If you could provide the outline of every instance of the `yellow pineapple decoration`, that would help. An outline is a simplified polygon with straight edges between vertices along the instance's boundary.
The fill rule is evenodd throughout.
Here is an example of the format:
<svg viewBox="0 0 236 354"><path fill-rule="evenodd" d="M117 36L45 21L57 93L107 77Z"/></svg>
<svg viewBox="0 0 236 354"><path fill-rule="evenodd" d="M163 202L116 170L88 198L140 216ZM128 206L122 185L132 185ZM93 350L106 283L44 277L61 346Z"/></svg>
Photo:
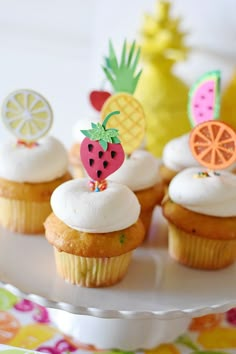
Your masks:
<svg viewBox="0 0 236 354"><path fill-rule="evenodd" d="M187 115L188 86L172 73L172 68L174 63L185 58L188 50L183 41L185 34L179 30L180 18L174 19L170 18L170 3L166 1L158 1L156 5L156 11L154 16L146 15L144 19L144 23L141 32L141 39L140 43L141 51L141 56L143 60L143 71L136 89L135 95L143 105L146 117L147 127L147 149L151 151L155 156L161 157L163 148L168 141L189 131L190 127Z"/></svg>
<svg viewBox="0 0 236 354"><path fill-rule="evenodd" d="M236 70L234 71L232 79L229 84L226 88L224 92L222 97L221 110L221 119L225 122L229 124L236 129L236 99L235 101L236 95Z"/></svg>
<svg viewBox="0 0 236 354"><path fill-rule="evenodd" d="M107 124L107 128L115 128L119 129L119 135L124 150L127 155L131 154L134 150L138 148L142 141L144 136L145 126L145 116L143 108L140 103L133 95L142 72L141 69L137 74L136 71L140 55L140 49L137 49L134 41L130 48L127 47L126 41L124 41L120 61L118 59L111 42L109 42L109 55L106 59L106 63L103 69L114 90L114 94L107 99L104 104L101 111L101 116L102 122L110 111L120 111L119 118L115 116L111 118Z"/></svg>

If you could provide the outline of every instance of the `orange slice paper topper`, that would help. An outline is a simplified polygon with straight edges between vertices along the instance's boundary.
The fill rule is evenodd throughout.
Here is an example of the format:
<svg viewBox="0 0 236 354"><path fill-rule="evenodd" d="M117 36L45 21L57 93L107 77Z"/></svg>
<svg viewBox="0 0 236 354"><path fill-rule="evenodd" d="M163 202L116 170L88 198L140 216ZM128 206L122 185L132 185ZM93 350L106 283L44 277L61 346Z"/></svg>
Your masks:
<svg viewBox="0 0 236 354"><path fill-rule="evenodd" d="M190 147L193 155L198 162L205 167L211 170L217 170L224 169L228 167L236 161L236 134L234 130L229 126L222 122L218 121L208 121L203 123L196 126L192 131L190 135Z"/></svg>

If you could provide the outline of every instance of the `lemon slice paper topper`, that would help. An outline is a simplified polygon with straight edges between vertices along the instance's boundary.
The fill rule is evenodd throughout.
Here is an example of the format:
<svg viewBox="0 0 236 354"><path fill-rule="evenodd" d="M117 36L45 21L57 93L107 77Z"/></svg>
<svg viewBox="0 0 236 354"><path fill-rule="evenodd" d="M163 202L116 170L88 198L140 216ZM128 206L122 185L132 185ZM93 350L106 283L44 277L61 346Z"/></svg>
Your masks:
<svg viewBox="0 0 236 354"><path fill-rule="evenodd" d="M129 49L127 49L126 41L124 41L120 61L118 59L111 42L109 42L109 55L106 59L106 63L103 69L114 90L115 93L106 100L101 111L101 120L103 121L108 114L112 111L120 111L119 117L115 116L110 120L107 126L109 128L117 128L119 131L119 135L124 150L126 154L130 154L139 147L144 137L145 131L145 114L142 106L138 100L133 95L142 71L141 70L136 73L138 63L140 54L140 49L137 48L134 41Z"/></svg>
<svg viewBox="0 0 236 354"><path fill-rule="evenodd" d="M31 90L26 89L22 89L13 92L7 96L3 103L2 110L2 118L5 125L19 140L26 142L34 142L46 135L51 127L53 119L53 113L51 108L49 104L45 98L38 93Z"/></svg>

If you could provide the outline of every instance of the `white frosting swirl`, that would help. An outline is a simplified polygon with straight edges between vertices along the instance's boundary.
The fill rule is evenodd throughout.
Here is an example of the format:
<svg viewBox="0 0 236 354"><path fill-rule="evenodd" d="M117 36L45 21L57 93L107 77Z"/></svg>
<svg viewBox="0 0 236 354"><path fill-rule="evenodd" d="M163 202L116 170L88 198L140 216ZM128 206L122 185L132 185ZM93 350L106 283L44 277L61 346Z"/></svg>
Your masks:
<svg viewBox="0 0 236 354"><path fill-rule="evenodd" d="M165 166L174 171L180 171L186 168L195 166L199 166L199 163L194 158L190 149L189 142L189 133L184 135L183 135L170 141L165 145L163 152L163 162Z"/></svg>
<svg viewBox="0 0 236 354"><path fill-rule="evenodd" d="M171 182L169 188L169 196L175 203L179 204L185 208L195 212L207 215L222 217L227 217L236 216L236 175L233 174L227 171L221 171L219 175L212 172L209 173L209 177L201 177L203 178L196 177L201 170L196 167L193 168L189 168L184 170L175 176Z"/></svg>
<svg viewBox="0 0 236 354"><path fill-rule="evenodd" d="M115 182L119 183L124 184L134 191L137 191L149 188L153 186L160 181L159 170L161 162L155 158L149 152L142 150L138 150L133 152L131 156L125 160L121 167L114 173L108 177L109 179Z"/></svg>
<svg viewBox="0 0 236 354"><path fill-rule="evenodd" d="M97 117L95 118L87 118L81 119L77 121L73 128L73 138L74 138L76 142L81 143L85 137L85 135L80 131L83 130L91 129L91 123L97 123L99 122L99 118Z"/></svg>
<svg viewBox="0 0 236 354"><path fill-rule="evenodd" d="M39 145L32 148L29 148L23 145L18 145L13 141L5 143L0 146L0 177L11 181L20 182L37 183L50 181L60 177L67 172L68 162L67 152L63 144L53 137L47 137L38 142Z"/></svg>
<svg viewBox="0 0 236 354"><path fill-rule="evenodd" d="M51 204L54 214L67 225L72 228L80 231L94 233L102 233L111 232L124 229L134 224L138 219L140 212L140 205L134 193L127 187L123 185L108 181L107 189L101 192L91 192L88 185L88 179L84 178L70 181L62 184L53 192L51 199Z"/></svg>

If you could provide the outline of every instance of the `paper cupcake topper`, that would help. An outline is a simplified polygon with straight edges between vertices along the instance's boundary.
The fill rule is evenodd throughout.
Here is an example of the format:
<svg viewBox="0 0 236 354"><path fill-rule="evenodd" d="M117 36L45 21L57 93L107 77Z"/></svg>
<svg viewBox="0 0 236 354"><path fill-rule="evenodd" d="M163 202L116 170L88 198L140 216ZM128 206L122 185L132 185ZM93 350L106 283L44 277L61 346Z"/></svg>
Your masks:
<svg viewBox="0 0 236 354"><path fill-rule="evenodd" d="M116 110L120 110L120 115L112 117L107 126L107 127L112 128L116 127L119 131L119 133L124 150L126 154L130 154L139 147L144 137L145 131L145 116L143 108L139 102L133 95L142 71L140 70L136 73L140 55L140 48L137 49L134 41L129 49L127 47L126 41L124 41L122 52L120 60L119 61L111 41L109 44L109 55L105 60L105 65L103 69L114 90L115 93L105 101L101 111L101 120L103 121L109 112Z"/></svg>
<svg viewBox="0 0 236 354"><path fill-rule="evenodd" d="M193 127L201 123L211 120L219 118L220 106L220 71L212 71L206 73L202 76L196 82L192 87L189 94L188 109L188 114L190 122Z"/></svg>
<svg viewBox="0 0 236 354"><path fill-rule="evenodd" d="M194 157L201 165L211 170L218 170L228 168L236 159L236 133L231 127L222 122L213 120L219 118L220 104L220 99L219 95L220 85L220 71L212 71L202 76L194 85L190 91L189 100L189 117L193 126L195 126L190 135L190 139L189 141L191 150Z"/></svg>
<svg viewBox="0 0 236 354"><path fill-rule="evenodd" d="M124 160L125 156L122 146L118 137L118 130L113 128L107 129L106 126L110 118L120 113L118 110L113 112L109 113L102 124L98 123L97 124L93 123L91 125L92 129L88 130L80 130L86 136L84 140L82 141L80 151L81 160L87 173L91 177L93 181L97 182L101 182L105 180L108 176L116 171L122 164ZM106 185L102 184L102 186L104 190Z"/></svg>
<svg viewBox="0 0 236 354"><path fill-rule="evenodd" d="M190 145L192 153L196 160L202 165L207 168L211 170L217 170L224 169L228 167L235 162L236 158L236 134L234 130L229 126L222 122L218 121L210 121L202 123L194 128L190 135Z"/></svg>
<svg viewBox="0 0 236 354"><path fill-rule="evenodd" d="M94 90L90 92L89 97L90 102L92 106L96 111L100 112L105 102L111 95L112 94L107 91L101 90Z"/></svg>
<svg viewBox="0 0 236 354"><path fill-rule="evenodd" d="M48 132L51 127L53 119L53 115L52 110L49 104L43 96L31 90L22 89L13 92L7 96L3 103L2 110L2 118L5 125L20 141L27 144L33 143L44 136Z"/></svg>

